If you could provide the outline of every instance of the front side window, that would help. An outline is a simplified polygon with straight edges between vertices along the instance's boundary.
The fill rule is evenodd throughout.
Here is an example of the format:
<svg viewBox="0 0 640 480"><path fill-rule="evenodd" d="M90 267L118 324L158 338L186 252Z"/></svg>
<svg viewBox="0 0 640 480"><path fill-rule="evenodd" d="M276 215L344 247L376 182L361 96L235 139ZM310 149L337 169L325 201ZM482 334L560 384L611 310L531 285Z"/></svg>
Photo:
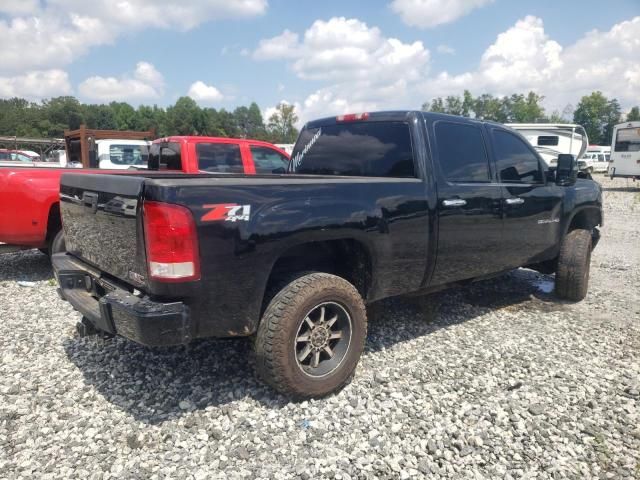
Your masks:
<svg viewBox="0 0 640 480"><path fill-rule="evenodd" d="M406 122L349 122L302 130L293 150L290 163L290 171L303 174L385 177L415 177L414 163L409 126Z"/></svg>
<svg viewBox="0 0 640 480"><path fill-rule="evenodd" d="M619 152L635 152L640 151L640 128L622 128L618 130L616 135L614 151Z"/></svg>
<svg viewBox="0 0 640 480"><path fill-rule="evenodd" d="M147 145L127 145L115 144L109 146L109 158L111 162L116 165L147 165L149 153Z"/></svg>
<svg viewBox="0 0 640 480"><path fill-rule="evenodd" d="M439 161L444 175L448 182L460 183L471 182L490 182L490 174L489 165L481 130L477 126L445 122L438 122L435 127L435 134Z"/></svg>
<svg viewBox="0 0 640 480"><path fill-rule="evenodd" d="M493 142L497 168L501 182L512 183L543 183L543 174L537 156L533 153L525 142L515 135L503 130L493 129Z"/></svg>
<svg viewBox="0 0 640 480"><path fill-rule="evenodd" d="M198 167L200 171L209 172L234 173L243 173L244 171L240 149L239 145L235 144L197 143L196 148L198 163Z"/></svg>
<svg viewBox="0 0 640 480"><path fill-rule="evenodd" d="M265 147L252 145L250 148L255 167L256 173L264 173L268 174L273 173L282 173L286 172L289 163L289 159L275 150Z"/></svg>

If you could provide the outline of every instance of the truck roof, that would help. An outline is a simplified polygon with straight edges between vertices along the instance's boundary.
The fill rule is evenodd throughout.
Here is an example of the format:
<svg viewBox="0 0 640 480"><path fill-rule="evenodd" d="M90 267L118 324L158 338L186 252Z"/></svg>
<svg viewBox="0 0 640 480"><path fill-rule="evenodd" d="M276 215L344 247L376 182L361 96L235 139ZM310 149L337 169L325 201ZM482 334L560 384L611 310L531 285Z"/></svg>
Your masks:
<svg viewBox="0 0 640 480"><path fill-rule="evenodd" d="M263 145L273 147L274 144L264 141L246 138L221 137L188 135L175 135L155 139L152 143L172 142L187 143L234 143L247 142L258 145Z"/></svg>
<svg viewBox="0 0 640 480"><path fill-rule="evenodd" d="M582 128L582 126L577 124L563 123L506 123L505 125L512 128L538 129L560 128Z"/></svg>
<svg viewBox="0 0 640 480"><path fill-rule="evenodd" d="M504 126L497 122L475 119L473 118L434 112L427 112L419 110L394 110L392 111L378 111L339 115L317 119L310 121L305 124L305 128L316 128L317 126L326 125L343 122L349 122L343 117L354 117L353 121L401 121L405 120L412 115L420 115L424 118L447 120L455 119L458 122L474 124L490 124L500 126Z"/></svg>

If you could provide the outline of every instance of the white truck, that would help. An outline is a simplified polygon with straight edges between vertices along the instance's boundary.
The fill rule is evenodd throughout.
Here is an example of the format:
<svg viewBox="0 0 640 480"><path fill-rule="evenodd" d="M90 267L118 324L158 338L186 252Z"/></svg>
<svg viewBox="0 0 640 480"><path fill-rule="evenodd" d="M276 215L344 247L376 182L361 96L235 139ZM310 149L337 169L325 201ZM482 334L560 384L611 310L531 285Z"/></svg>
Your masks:
<svg viewBox="0 0 640 480"><path fill-rule="evenodd" d="M612 179L616 177L629 178L636 180L640 180L640 121L620 123L614 127L612 138L611 157L608 173Z"/></svg>
<svg viewBox="0 0 640 480"><path fill-rule="evenodd" d="M528 124L522 123L509 123L505 125L517 131L524 136L540 155L548 167L557 167L558 154L572 154L576 160L580 159L587 149L589 143L587 134L585 130L581 125L571 124L533 123Z"/></svg>

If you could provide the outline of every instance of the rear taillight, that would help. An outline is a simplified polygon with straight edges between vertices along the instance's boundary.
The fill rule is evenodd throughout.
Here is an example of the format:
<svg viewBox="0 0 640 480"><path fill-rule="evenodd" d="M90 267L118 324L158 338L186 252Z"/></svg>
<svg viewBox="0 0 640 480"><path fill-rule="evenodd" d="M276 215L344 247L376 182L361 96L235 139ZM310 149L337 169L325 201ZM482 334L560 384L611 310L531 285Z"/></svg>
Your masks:
<svg viewBox="0 0 640 480"><path fill-rule="evenodd" d="M337 116L336 119L337 122L348 122L366 120L369 118L369 113L358 113L356 114L348 114Z"/></svg>
<svg viewBox="0 0 640 480"><path fill-rule="evenodd" d="M147 260L150 277L156 280L166 282L178 282L196 280L200 278L199 255L197 236L194 219L189 209L177 205L151 201L146 201L143 205L143 214Z"/></svg>

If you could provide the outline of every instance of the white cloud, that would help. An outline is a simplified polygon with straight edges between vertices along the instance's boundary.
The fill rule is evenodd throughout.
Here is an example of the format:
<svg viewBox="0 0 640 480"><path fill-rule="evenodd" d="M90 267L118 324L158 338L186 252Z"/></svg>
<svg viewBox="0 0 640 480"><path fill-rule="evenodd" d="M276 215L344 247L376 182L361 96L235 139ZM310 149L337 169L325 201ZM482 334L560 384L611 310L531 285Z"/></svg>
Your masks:
<svg viewBox="0 0 640 480"><path fill-rule="evenodd" d="M544 104L548 111L561 110L569 103L576 104L582 96L599 89L610 98L616 98L621 102L623 110L637 104L640 94L640 16L617 24L607 31L590 31L573 44L562 45L547 34L541 19L527 15L501 34L486 49L475 68L455 74L445 71L429 73L429 52L420 42L406 43L384 36L379 29L355 19L333 18L328 21L316 21L303 35L290 32L275 37L278 47L269 51L269 58L285 59L297 77L322 82L321 86L304 98L288 98L295 106L302 123L313 118L343 113L398 108L418 108L423 102L438 96L461 95L466 88L476 95L483 93L503 95L533 91L545 96ZM267 45L274 46L269 41L263 41L257 49Z"/></svg>
<svg viewBox="0 0 640 480"><path fill-rule="evenodd" d="M444 44L441 44L436 47L437 52L441 54L445 54L452 55L456 53L456 50L452 47L448 45Z"/></svg>
<svg viewBox="0 0 640 480"><path fill-rule="evenodd" d="M287 30L275 37L261 41L254 53L254 59L286 59L297 76L302 79L324 81L330 84L313 93L303 102L299 104L299 115L304 121L318 114L327 115L343 113L349 109L364 106L373 108L384 105L393 100L398 104L404 101L408 89L427 74L430 54L421 42L404 43L397 39L384 37L378 27L370 27L360 20L335 17L327 21L317 20L302 35Z"/></svg>
<svg viewBox="0 0 640 480"><path fill-rule="evenodd" d="M393 0L390 6L393 11L400 16L407 25L423 28L431 28L435 26L452 22L476 9L492 3L495 0Z"/></svg>
<svg viewBox="0 0 640 480"><path fill-rule="evenodd" d="M49 0L48 4L54 8L100 18L110 25L118 26L123 29L128 28L141 29L151 27L158 27L186 31L208 21L232 18L250 17L265 14L268 4L267 0L154 0L121 0L115 6L113 0L94 0L90 2L83 0Z"/></svg>
<svg viewBox="0 0 640 480"><path fill-rule="evenodd" d="M443 71L435 77L426 79L421 90L428 98L450 94L459 94L466 88L477 94L486 92L501 95L532 90L546 96L545 104L549 110L562 110L567 103L577 103L580 97L598 89L611 98L615 97L625 106L636 104L640 95L640 68L638 62L640 47L640 16L614 25L608 32L593 31L586 34L574 44L563 47L546 34L542 20L533 16L526 16L506 31L498 35L495 42L486 49L476 70L454 75Z"/></svg>
<svg viewBox="0 0 640 480"><path fill-rule="evenodd" d="M195 81L190 87L187 95L197 102L209 103L213 103L218 102L224 99L224 95L215 87L211 85L208 85L201 81Z"/></svg>
<svg viewBox="0 0 640 480"><path fill-rule="evenodd" d="M0 13L11 15L17 15L32 14L39 10L39 0L3 0L0 4Z"/></svg>
<svg viewBox="0 0 640 480"><path fill-rule="evenodd" d="M14 18L9 21L0 20L0 36L3 40L0 50L0 71L11 72L18 72L30 69L38 69L68 64L79 56L84 54L93 46L109 43L113 38L109 30L100 19L73 14L63 21L60 17L46 15Z"/></svg>
<svg viewBox="0 0 640 480"><path fill-rule="evenodd" d="M0 97L4 98L17 97L32 99L37 99L54 96L65 95L72 93L72 89L66 72L58 69L41 71L31 71L24 74L11 77L4 77L0 76Z"/></svg>
<svg viewBox="0 0 640 480"><path fill-rule="evenodd" d="M121 101L138 101L155 99L160 97L164 91L164 80L162 75L157 71L153 65L147 62L138 62L135 70L132 76L126 74L120 77L108 77L96 76L90 77L83 81L79 86L79 91L81 96L87 99L100 102Z"/></svg>
<svg viewBox="0 0 640 480"><path fill-rule="evenodd" d="M253 52L253 57L258 60L265 60L283 58L296 58L299 54L299 37L297 33L294 33L288 30L284 30L283 34L267 39L260 40L258 48Z"/></svg>
<svg viewBox="0 0 640 480"><path fill-rule="evenodd" d="M191 0L187 2L179 0L123 0L116 3L110 0L49 0L41 3L34 0L17 1L12 0L8 3L3 0L0 10L13 17L7 20L0 19L0 36L3 40L0 52L0 72L20 72L29 69L41 69L68 64L89 51L92 47L113 43L122 34L152 28L162 28L181 31L186 31L208 21L221 19L249 17L263 14L267 7L267 0Z"/></svg>

